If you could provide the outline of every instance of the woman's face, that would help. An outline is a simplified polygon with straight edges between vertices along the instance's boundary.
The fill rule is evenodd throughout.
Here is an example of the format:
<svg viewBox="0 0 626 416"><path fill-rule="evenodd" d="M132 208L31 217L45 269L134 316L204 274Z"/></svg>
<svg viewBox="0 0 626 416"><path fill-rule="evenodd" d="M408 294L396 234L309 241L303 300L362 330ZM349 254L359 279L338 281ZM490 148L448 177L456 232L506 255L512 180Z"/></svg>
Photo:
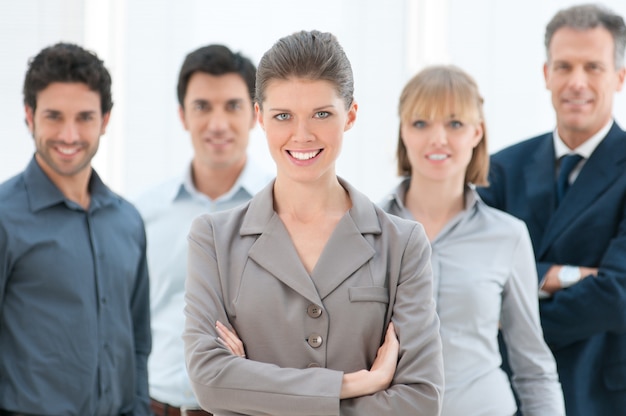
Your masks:
<svg viewBox="0 0 626 416"><path fill-rule="evenodd" d="M356 118L357 106L354 102L347 110L344 101L338 94L333 84L323 80L311 80L299 78L292 78L285 80L273 80L267 86L262 110L256 104L257 119L266 134L270 152L277 165L277 176L288 178L300 182L309 182L335 175L335 162L340 152L344 132L351 128Z"/></svg>
<svg viewBox="0 0 626 416"><path fill-rule="evenodd" d="M452 116L445 119L438 119L428 120L417 117L401 122L401 137L407 149L407 155L412 167L412 174L424 179L438 182L451 181L455 184L464 184L466 171L471 159L473 151L483 137L483 129L479 123L466 122Z"/></svg>

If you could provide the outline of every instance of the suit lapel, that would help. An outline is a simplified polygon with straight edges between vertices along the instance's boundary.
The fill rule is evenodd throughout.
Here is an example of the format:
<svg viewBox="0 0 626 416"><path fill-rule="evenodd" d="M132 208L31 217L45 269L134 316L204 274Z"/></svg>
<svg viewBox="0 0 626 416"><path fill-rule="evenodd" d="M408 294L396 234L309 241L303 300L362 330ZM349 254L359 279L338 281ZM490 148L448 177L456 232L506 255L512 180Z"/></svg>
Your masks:
<svg viewBox="0 0 626 416"><path fill-rule="evenodd" d="M273 189L274 181L271 182L250 201L250 205L244 218L240 230L241 235L258 236L248 252L248 257L254 261L261 267L298 293L312 302L319 304L320 298L312 281L301 261L282 222L273 209Z"/></svg>
<svg viewBox="0 0 626 416"><path fill-rule="evenodd" d="M313 271L313 278L317 286L318 291L322 299L327 296L343 282L372 258L375 253L373 246L367 239L372 234L380 234L382 230L375 206L368 198L342 179L338 178L342 186L348 191L353 206L338 224L322 253Z"/></svg>
<svg viewBox="0 0 626 416"><path fill-rule="evenodd" d="M375 252L373 248L365 239L349 213L347 213L341 220L333 232L322 253L313 271L312 275L313 279L316 284L319 295L323 299L351 275L373 257Z"/></svg>
<svg viewBox="0 0 626 416"><path fill-rule="evenodd" d="M527 200L531 214L538 223L540 228L544 228L549 221L554 211L556 201L555 188L555 156L552 138L552 134L547 134L538 147L532 157L531 162L527 164L524 171Z"/></svg>
<svg viewBox="0 0 626 416"><path fill-rule="evenodd" d="M538 254L542 256L548 249L554 240L586 210L594 203L619 176L624 174L623 164L626 158L626 138L620 128L615 124L586 162L577 178L570 188L549 222Z"/></svg>
<svg viewBox="0 0 626 416"><path fill-rule="evenodd" d="M286 285L312 302L318 303L374 256L375 252L372 246L363 234L380 234L381 229L374 205L365 195L359 192L346 182L339 178L340 183L349 193L353 206L339 222L326 245L310 277L302 263L283 223L273 209L273 183L269 185L252 199L247 213L240 230L241 235L259 235L247 254L250 258Z"/></svg>
<svg viewBox="0 0 626 416"><path fill-rule="evenodd" d="M302 263L297 253L289 235L284 225L277 214L274 214L265 228L263 232L251 248L248 254L250 258L260 265L263 268L302 296L315 303L320 303L320 298L311 278Z"/></svg>

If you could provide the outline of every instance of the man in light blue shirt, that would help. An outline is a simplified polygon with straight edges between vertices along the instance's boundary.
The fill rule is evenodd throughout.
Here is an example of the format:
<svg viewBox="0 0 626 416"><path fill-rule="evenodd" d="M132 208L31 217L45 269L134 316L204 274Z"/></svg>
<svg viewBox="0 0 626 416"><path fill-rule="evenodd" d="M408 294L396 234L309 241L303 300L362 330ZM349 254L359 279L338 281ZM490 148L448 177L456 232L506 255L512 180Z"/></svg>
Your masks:
<svg viewBox="0 0 626 416"><path fill-rule="evenodd" d="M153 413L164 416L173 411L183 411L189 415L209 413L200 410L189 383L185 366L182 336L184 321L184 287L187 271L187 236L192 220L200 214L228 209L247 201L274 177L260 169L247 157L249 134L255 123L253 104L256 68L250 60L222 45L210 45L198 49L187 55L180 71L178 85L179 115L184 127L190 134L194 152L192 160L182 176L165 182L140 197L137 205L145 221L148 240L148 261L151 274L151 299L153 350L148 363L150 391Z"/></svg>
<svg viewBox="0 0 626 416"><path fill-rule="evenodd" d="M146 362L151 346L149 306L149 284L146 259L146 240L142 219L135 208L105 186L91 166L101 135L105 132L112 106L110 75L98 57L75 44L60 43L43 50L30 61L24 84L25 119L35 142L36 153L24 171L0 185L0 415L150 415Z"/></svg>

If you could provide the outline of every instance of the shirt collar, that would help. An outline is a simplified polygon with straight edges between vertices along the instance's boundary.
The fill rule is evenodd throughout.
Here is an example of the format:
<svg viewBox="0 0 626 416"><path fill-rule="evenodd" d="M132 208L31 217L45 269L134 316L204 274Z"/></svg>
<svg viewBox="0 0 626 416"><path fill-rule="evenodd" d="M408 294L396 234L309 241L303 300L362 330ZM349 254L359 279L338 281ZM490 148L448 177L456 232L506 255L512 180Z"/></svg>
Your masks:
<svg viewBox="0 0 626 416"><path fill-rule="evenodd" d="M241 191L246 192L250 198L266 186L267 182L265 175L257 175L260 170L253 160L248 157L244 168L234 184L225 194L217 198L212 202L221 202L229 200L233 198ZM197 199L207 201L212 201L209 197L197 190L193 182L192 169L192 165L190 162L176 191L172 196L173 201L188 198Z"/></svg>
<svg viewBox="0 0 626 416"><path fill-rule="evenodd" d="M41 168L34 155L24 172L24 180L26 187L30 206L33 212L62 203L65 203L68 207L76 209L80 208L78 204L66 198L54 183L50 179ZM110 204L119 199L102 181L96 172L92 167L92 172L89 180L88 187L91 197L89 211L93 211L99 208Z"/></svg>
<svg viewBox="0 0 626 416"><path fill-rule="evenodd" d="M610 120L605 126L575 149L571 150L562 140L558 133L558 129L555 128L553 134L553 138L556 158L557 160L566 155L572 153L578 154L587 160L599 144L608 133L614 121Z"/></svg>
<svg viewBox="0 0 626 416"><path fill-rule="evenodd" d="M396 204L401 212L404 212L412 218L412 214L408 211L404 205L405 196L410 184L410 177L406 177L397 186L390 196L391 200ZM473 184L466 184L464 195L465 201L465 207L463 211L468 211L474 208L478 204L483 203Z"/></svg>

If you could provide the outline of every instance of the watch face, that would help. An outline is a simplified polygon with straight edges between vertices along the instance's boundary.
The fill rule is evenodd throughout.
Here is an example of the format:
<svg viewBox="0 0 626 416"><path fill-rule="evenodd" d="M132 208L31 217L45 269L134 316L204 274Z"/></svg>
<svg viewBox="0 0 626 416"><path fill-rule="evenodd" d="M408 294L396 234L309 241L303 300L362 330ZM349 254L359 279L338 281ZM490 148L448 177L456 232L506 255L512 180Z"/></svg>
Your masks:
<svg viewBox="0 0 626 416"><path fill-rule="evenodd" d="M580 275L578 267L568 266L563 266L559 272L559 280L561 281L561 285L565 287L565 286L569 286L575 283L580 279Z"/></svg>

